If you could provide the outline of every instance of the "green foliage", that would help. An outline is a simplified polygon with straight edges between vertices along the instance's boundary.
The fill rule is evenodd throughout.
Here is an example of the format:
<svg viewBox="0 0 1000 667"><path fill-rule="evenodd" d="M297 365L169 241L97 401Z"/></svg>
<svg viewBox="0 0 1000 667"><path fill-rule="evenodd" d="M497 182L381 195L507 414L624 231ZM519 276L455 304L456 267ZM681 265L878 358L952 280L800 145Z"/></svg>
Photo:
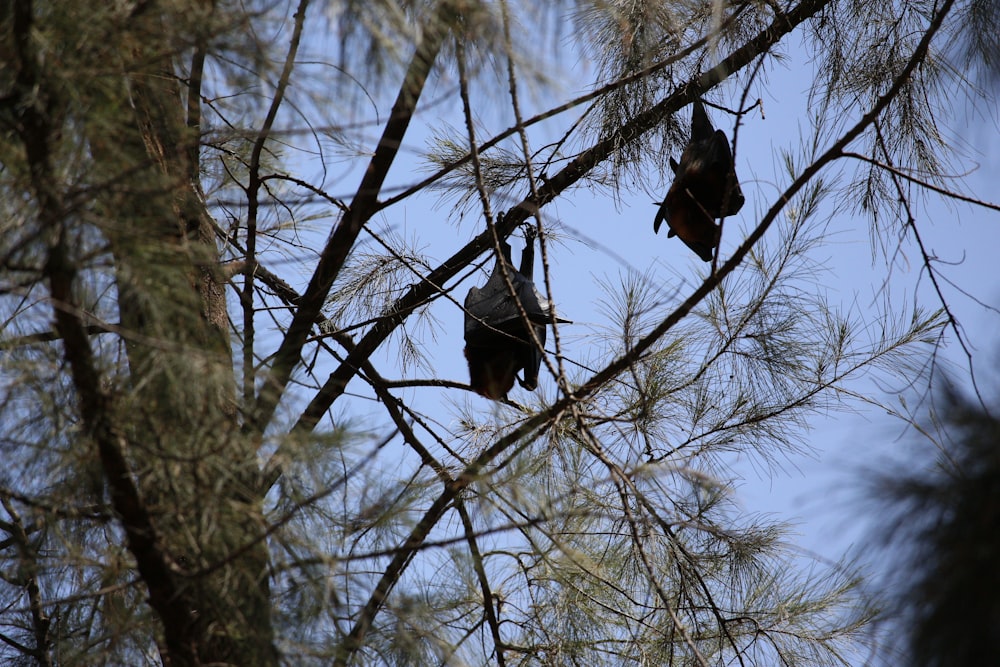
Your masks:
<svg viewBox="0 0 1000 667"><path fill-rule="evenodd" d="M875 610L852 563L813 562L797 553L786 525L740 506L736 467L747 460L775 475L793 456L810 450L809 424L818 415L883 403L877 383L920 384L952 314L888 295L871 310L839 305L830 288L837 219L856 200L886 257L916 225L910 203L943 192L951 165L965 158L947 141L947 87L964 83L949 56L991 68L990 36L961 20L996 15L994 3L722 2L587 1L542 4L467 0L298 3L295 7L255 2L65 3L13 0L0 8L0 194L0 522L0 661L53 665L172 664L824 665L851 664L865 647ZM768 78L800 41L821 72L808 93L810 123L799 155L783 144L785 171L768 185L755 173L741 221L725 220L722 251L710 266L638 267L614 254L634 230L608 223L593 240L570 209L595 191L622 205L637 191L655 191L687 138L687 105L697 97L720 104L712 111L740 156L746 123L770 91ZM494 251L523 224L533 225L540 244L534 281L575 323L553 323L538 391L487 404L459 382L464 293L494 263ZM618 281L574 256L596 249L617 260ZM650 238L651 210L636 214Z"/></svg>

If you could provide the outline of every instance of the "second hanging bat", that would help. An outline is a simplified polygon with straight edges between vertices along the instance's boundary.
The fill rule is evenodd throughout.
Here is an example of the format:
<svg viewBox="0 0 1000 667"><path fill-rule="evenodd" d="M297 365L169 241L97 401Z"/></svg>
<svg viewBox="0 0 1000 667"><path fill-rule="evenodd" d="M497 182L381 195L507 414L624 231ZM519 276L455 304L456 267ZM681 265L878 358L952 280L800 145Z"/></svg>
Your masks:
<svg viewBox="0 0 1000 667"><path fill-rule="evenodd" d="M679 164L671 158L670 162L675 178L654 219L654 234L666 219L669 228L668 237L677 236L704 261L710 262L719 243L720 230L714 219L735 214L742 208L745 200L736 175L730 144L723 131L714 129L700 100L695 100L692 108L691 137L682 154Z"/></svg>

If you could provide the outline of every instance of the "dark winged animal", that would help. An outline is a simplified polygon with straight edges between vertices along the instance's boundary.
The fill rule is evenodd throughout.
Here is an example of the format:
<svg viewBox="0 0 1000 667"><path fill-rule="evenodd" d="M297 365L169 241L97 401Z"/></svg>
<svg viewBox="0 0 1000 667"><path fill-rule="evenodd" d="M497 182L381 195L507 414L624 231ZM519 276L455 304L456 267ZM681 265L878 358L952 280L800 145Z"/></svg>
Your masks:
<svg viewBox="0 0 1000 667"><path fill-rule="evenodd" d="M529 325L543 346L546 339L546 325L549 321L550 303L539 295L532 281L534 254L533 238L529 236L522 254L520 271L515 270L511 261L511 247L505 242L501 242L503 256L499 258L489 279L482 288L472 287L465 300L464 332L466 344L464 352L468 363L471 388L482 396L495 400L504 399L516 380L526 389L534 390L537 386L543 351L534 343L528 329ZM504 267L513 286L517 301L512 296L504 279ZM527 323L518 306L518 301L527 316ZM516 377L522 371L524 379Z"/></svg>
<svg viewBox="0 0 1000 667"><path fill-rule="evenodd" d="M654 234L665 219L669 227L668 237L677 236L705 262L711 261L719 240L720 231L714 219L736 214L745 202L735 171L733 158L729 142L723 131L714 129L700 100L695 100L692 110L691 137L682 154L679 165L672 157L670 163L675 175L673 182L654 219Z"/></svg>

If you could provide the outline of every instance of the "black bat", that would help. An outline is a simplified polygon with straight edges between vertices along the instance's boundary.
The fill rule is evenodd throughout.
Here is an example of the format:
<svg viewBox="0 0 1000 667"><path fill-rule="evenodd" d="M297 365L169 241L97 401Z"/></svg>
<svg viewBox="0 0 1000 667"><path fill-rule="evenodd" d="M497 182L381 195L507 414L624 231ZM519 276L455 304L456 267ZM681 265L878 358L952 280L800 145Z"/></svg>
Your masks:
<svg viewBox="0 0 1000 667"><path fill-rule="evenodd" d="M465 300L465 315L464 326L466 346L464 351L469 367L471 388L482 396L495 400L504 399L516 380L526 389L534 390L537 386L543 350L534 343L527 327L531 326L540 344L544 345L546 338L546 325L549 321L550 303L539 295L532 281L534 254L533 238L529 236L522 254L520 271L515 270L512 263L510 245L501 241L503 257L498 260L491 276L482 288L472 287ZM517 302L512 296L504 280L504 266L517 296ZM529 321L525 322L517 303L521 305ZM523 370L523 379L517 378L517 373Z"/></svg>
<svg viewBox="0 0 1000 667"><path fill-rule="evenodd" d="M730 145L723 131L714 129L700 100L695 100L692 109L691 138L684 150L679 164L671 157L670 162L675 178L663 202L657 202L660 206L654 221L654 234L665 219L669 227L668 237L677 236L704 261L709 262L719 242L719 228L714 221L718 217L734 215L741 209L745 201L735 171Z"/></svg>

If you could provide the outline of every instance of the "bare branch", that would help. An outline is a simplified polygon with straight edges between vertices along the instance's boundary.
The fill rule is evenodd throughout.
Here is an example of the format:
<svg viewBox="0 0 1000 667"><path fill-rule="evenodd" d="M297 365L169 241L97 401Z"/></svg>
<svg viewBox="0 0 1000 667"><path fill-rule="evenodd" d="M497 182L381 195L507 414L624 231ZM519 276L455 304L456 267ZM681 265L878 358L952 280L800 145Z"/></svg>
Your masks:
<svg viewBox="0 0 1000 667"><path fill-rule="evenodd" d="M429 73L447 33L452 9L449 0L442 0L423 27L421 40L411 61L379 143L348 211L341 219L322 252L312 277L302 297L258 397L251 421L257 433L262 433L275 410L294 367L299 363L302 347L348 254L363 226L376 211L377 197L402 141Z"/></svg>

